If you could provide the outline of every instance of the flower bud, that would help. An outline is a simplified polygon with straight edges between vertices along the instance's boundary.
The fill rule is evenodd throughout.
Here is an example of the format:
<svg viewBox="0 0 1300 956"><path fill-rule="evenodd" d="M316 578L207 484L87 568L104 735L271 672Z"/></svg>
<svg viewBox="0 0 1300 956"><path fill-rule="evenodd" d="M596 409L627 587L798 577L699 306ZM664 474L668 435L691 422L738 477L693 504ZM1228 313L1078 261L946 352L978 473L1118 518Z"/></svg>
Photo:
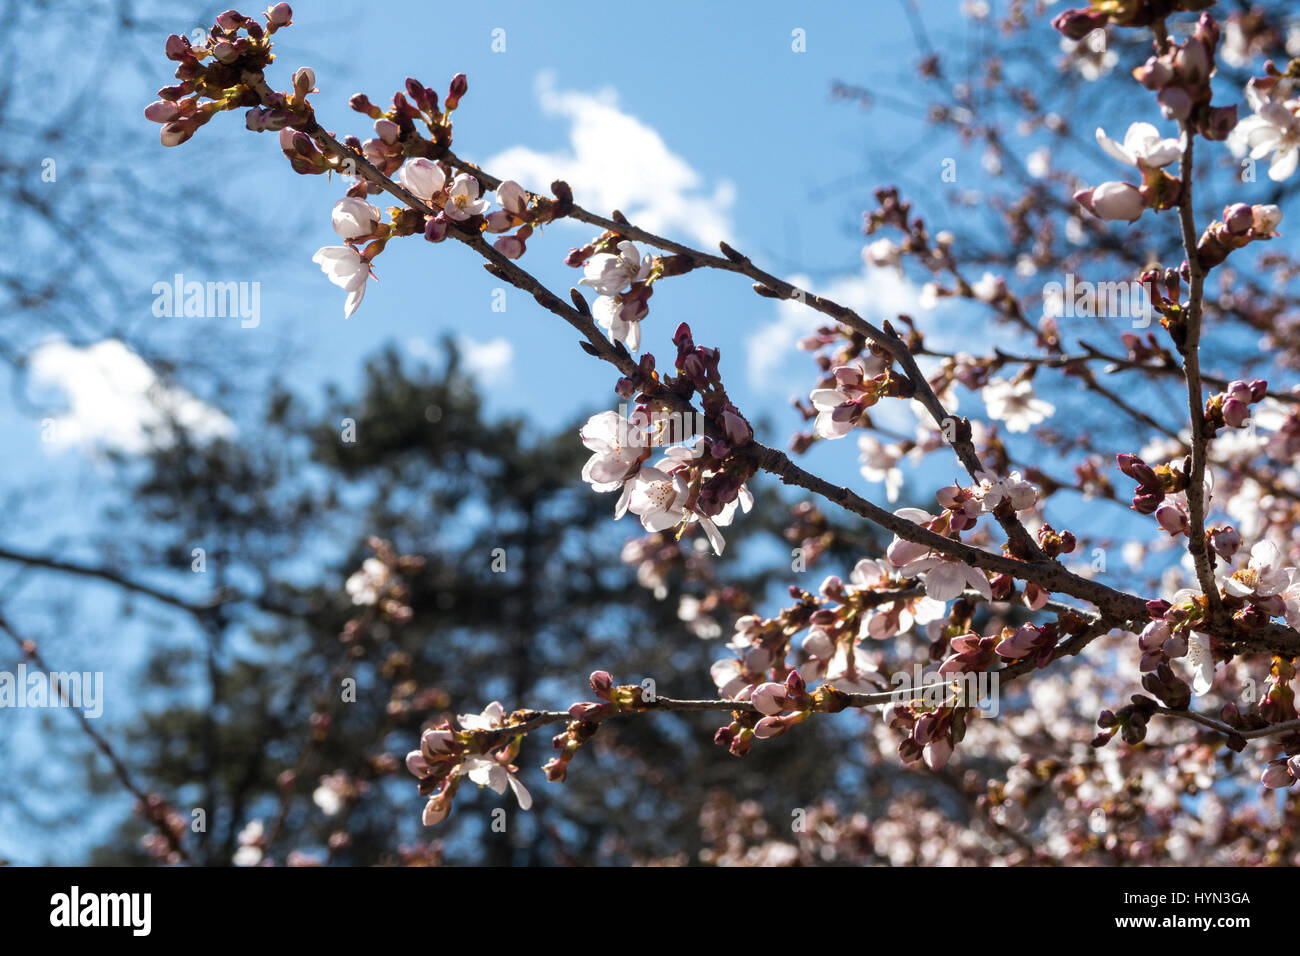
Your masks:
<svg viewBox="0 0 1300 956"><path fill-rule="evenodd" d="M429 775L431 770L430 766L419 749L408 753L405 759L405 764L408 770L416 777L424 777Z"/></svg>
<svg viewBox="0 0 1300 956"><path fill-rule="evenodd" d="M175 61L182 61L192 57L192 48L189 40L183 36L175 34L168 36L165 45L165 53L168 59Z"/></svg>
<svg viewBox="0 0 1300 956"><path fill-rule="evenodd" d="M1222 412L1225 423L1232 428L1243 428L1250 417L1250 409L1247 404L1235 398L1229 398L1223 402Z"/></svg>
<svg viewBox="0 0 1300 956"><path fill-rule="evenodd" d="M313 70L308 67L302 67L293 73L292 79L295 95L301 99L315 90L316 77Z"/></svg>
<svg viewBox="0 0 1300 956"><path fill-rule="evenodd" d="M1138 219L1145 208L1145 202L1139 189L1127 183L1113 182L1104 183L1090 190L1081 191L1074 196L1075 200L1086 209L1103 220L1132 222Z"/></svg>
<svg viewBox="0 0 1300 956"><path fill-rule="evenodd" d="M756 709L761 713L771 716L780 715L786 708L787 698L785 685L772 682L766 682L757 686L751 694L751 701Z"/></svg>
<svg viewBox="0 0 1300 956"><path fill-rule="evenodd" d="M1253 228L1254 220L1254 212L1252 207L1245 203L1237 203L1226 208L1223 215L1223 221L1229 233L1237 236L1245 234Z"/></svg>
<svg viewBox="0 0 1300 956"><path fill-rule="evenodd" d="M463 73L458 73L452 78L445 103L447 111L451 111L457 108L459 100L467 91L468 85L467 76Z"/></svg>
<svg viewBox="0 0 1300 956"><path fill-rule="evenodd" d="M1109 19L1106 13L1086 8L1075 8L1063 12L1053 19L1052 26L1071 40L1078 41L1083 39L1096 30L1106 26Z"/></svg>
<svg viewBox="0 0 1300 956"><path fill-rule="evenodd" d="M1167 86L1161 90L1157 98L1162 110L1163 115L1168 119L1185 120L1190 115L1193 105L1192 97L1182 87L1172 86Z"/></svg>
<svg viewBox="0 0 1300 956"><path fill-rule="evenodd" d="M1295 782L1295 778L1288 767L1287 762L1283 757L1269 763L1265 768L1261 777L1261 782L1265 788L1280 789L1289 787Z"/></svg>
<svg viewBox="0 0 1300 956"><path fill-rule="evenodd" d="M446 239L449 227L449 221L440 213L438 216L426 218L424 238L431 242L441 242Z"/></svg>
<svg viewBox="0 0 1300 956"><path fill-rule="evenodd" d="M446 183L446 176L441 166L425 157L408 160L398 173L398 179L402 186L414 195L427 203L431 201L434 195L441 193Z"/></svg>
<svg viewBox="0 0 1300 956"><path fill-rule="evenodd" d="M1215 528L1210 531L1210 538L1211 544L1216 553L1225 560L1231 560L1241 546L1241 538L1238 532L1231 526Z"/></svg>
<svg viewBox="0 0 1300 956"><path fill-rule="evenodd" d="M788 730L787 724L779 716L767 716L758 721L754 729L754 737L761 739L767 739L779 736Z"/></svg>
<svg viewBox="0 0 1300 956"><path fill-rule="evenodd" d="M182 120L169 123L163 126L160 131L160 142L165 147L179 146L193 136L194 128L192 124Z"/></svg>
<svg viewBox="0 0 1300 956"><path fill-rule="evenodd" d="M1189 523L1187 515L1177 506L1170 504L1162 504L1155 511L1155 518L1162 528L1172 536L1187 533L1189 529Z"/></svg>
<svg viewBox="0 0 1300 956"><path fill-rule="evenodd" d="M178 119L182 115L180 109L175 103L164 100L158 100L146 107L143 114L148 121L159 123L168 123Z"/></svg>
<svg viewBox="0 0 1300 956"><path fill-rule="evenodd" d="M924 748L924 762L930 770L937 771L943 768L952 756L953 746L947 737L943 736L930 741Z"/></svg>
<svg viewBox="0 0 1300 956"><path fill-rule="evenodd" d="M289 3L280 2L270 8L267 15L268 23L271 27L276 29L291 25L292 21L292 9Z"/></svg>
<svg viewBox="0 0 1300 956"><path fill-rule="evenodd" d="M1278 206L1270 204L1264 205L1252 206L1254 215L1253 228L1255 233L1262 236L1271 236L1275 234L1276 227L1282 219L1282 212Z"/></svg>

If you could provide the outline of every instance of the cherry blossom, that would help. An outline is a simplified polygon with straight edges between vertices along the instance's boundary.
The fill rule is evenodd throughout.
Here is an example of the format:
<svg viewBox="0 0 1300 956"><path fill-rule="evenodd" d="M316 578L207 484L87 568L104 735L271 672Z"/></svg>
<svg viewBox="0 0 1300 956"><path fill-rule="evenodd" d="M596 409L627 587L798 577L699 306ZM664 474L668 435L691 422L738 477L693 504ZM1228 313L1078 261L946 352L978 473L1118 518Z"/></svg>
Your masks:
<svg viewBox="0 0 1300 956"><path fill-rule="evenodd" d="M630 286L644 281L649 275L652 265L650 256L643 259L637 247L631 242L625 240L618 243L618 253L600 253L593 256L586 262L583 279L578 282L591 287L599 294L592 306L592 313L598 324L609 333L613 341L625 343L631 352L638 351L640 341L640 321L648 312L643 296L623 297L622 293Z"/></svg>
<svg viewBox="0 0 1300 956"><path fill-rule="evenodd" d="M902 447L897 444L886 445L870 434L865 434L859 437L859 447L862 475L869 482L884 482L887 500L892 503L896 501L903 483L903 475L897 465L904 455Z"/></svg>
<svg viewBox="0 0 1300 956"><path fill-rule="evenodd" d="M641 330L640 321L648 312L642 300L630 298L625 301L621 296L607 296L601 295L592 304L592 313L598 325L608 332L612 341L624 343L633 354L639 350Z"/></svg>
<svg viewBox="0 0 1300 956"><path fill-rule="evenodd" d="M398 180L405 189L427 204L432 202L434 196L440 196L446 184L446 174L440 165L423 157L408 160L398 172Z"/></svg>
<svg viewBox="0 0 1300 956"><path fill-rule="evenodd" d="M1270 154L1269 178L1276 182L1284 181L1294 174L1300 163L1300 98L1276 99L1272 93L1262 90L1255 79L1246 86L1245 95L1255 115L1242 119L1233 131L1229 144L1239 156L1248 153L1252 159L1261 159Z"/></svg>
<svg viewBox="0 0 1300 956"><path fill-rule="evenodd" d="M1129 183L1114 181L1108 181L1090 189L1081 191L1074 196L1075 200L1086 209L1103 220L1133 222L1140 218L1146 207L1146 201L1139 189Z"/></svg>
<svg viewBox="0 0 1300 956"><path fill-rule="evenodd" d="M375 605L387 590L392 578L391 570L387 564L379 559L373 557L365 559L360 569L350 576L345 583L345 589L355 605Z"/></svg>
<svg viewBox="0 0 1300 956"><path fill-rule="evenodd" d="M992 599L992 590L985 574L957 559L934 554L901 565L899 573L908 576L925 575L924 584L927 596L939 601L946 601L958 597L968 586L988 599Z"/></svg>
<svg viewBox="0 0 1300 956"><path fill-rule="evenodd" d="M579 432L582 442L593 453L583 467L582 479L590 484L596 492L624 491L616 507L616 516L620 517L627 509L630 492L630 482L650 455L652 440L649 434L637 428L617 411L606 411L591 417Z"/></svg>
<svg viewBox="0 0 1300 956"><path fill-rule="evenodd" d="M482 731L496 729L504 724L505 712L500 702L492 701L479 715L469 714L459 715L457 719L463 729L469 731Z"/></svg>
<svg viewBox="0 0 1300 956"><path fill-rule="evenodd" d="M449 218L456 221L464 221L487 212L491 204L479 195L480 188L477 179L464 172L456 176L448 189L447 200L443 208L444 214Z"/></svg>
<svg viewBox="0 0 1300 956"><path fill-rule="evenodd" d="M1019 471L1013 471L1005 478L1000 478L993 472L986 470L975 473L979 483L975 490L976 498L982 502L986 511L992 512L1005 500L1015 512L1026 511L1034 507L1038 497L1038 491L1032 484L1024 480Z"/></svg>
<svg viewBox="0 0 1300 956"><path fill-rule="evenodd" d="M1215 665L1209 636L1199 631L1193 631L1187 639L1186 657L1192 672L1192 690L1198 697L1210 691L1215 675Z"/></svg>
<svg viewBox="0 0 1300 956"><path fill-rule="evenodd" d="M1251 549L1248 568L1238 571L1225 580L1223 587L1226 592L1236 597L1262 599L1279 595L1289 587L1294 568L1282 568L1282 553L1274 542L1265 540L1257 543Z"/></svg>
<svg viewBox="0 0 1300 956"><path fill-rule="evenodd" d="M874 392L867 385L866 371L862 363L856 362L848 365L836 367L832 373L836 383L836 388L819 388L811 392L810 401L818 413L813 432L821 438L832 439L843 437L855 427L861 415L875 400Z"/></svg>
<svg viewBox="0 0 1300 956"><path fill-rule="evenodd" d="M651 263L648 258L643 260L638 249L632 242L624 240L618 243L618 253L601 253L591 257L584 268L584 278L578 283L590 286L598 294L604 296L614 296L635 282L643 281L648 275Z"/></svg>
<svg viewBox="0 0 1300 956"><path fill-rule="evenodd" d="M1177 139L1161 138L1157 129L1149 123L1139 122L1130 125L1121 144L1106 136L1104 129L1099 127L1096 131L1096 139L1106 153L1120 162L1142 169L1158 169L1177 161L1181 154L1181 145Z"/></svg>
<svg viewBox="0 0 1300 956"><path fill-rule="evenodd" d="M346 197L336 203L332 211L332 225L338 235L345 240L353 240L368 236L373 233L381 218L380 210L364 200L353 197Z"/></svg>
<svg viewBox="0 0 1300 956"><path fill-rule="evenodd" d="M1027 432L1030 427L1043 421L1055 413L1055 406L1044 400L1037 398L1031 383L1026 380L1015 381L997 378L990 381L981 391L981 396L989 416L1003 422L1010 432Z"/></svg>
<svg viewBox="0 0 1300 956"><path fill-rule="evenodd" d="M345 318L350 318L356 311L365 295L367 281L371 275L369 263L353 248L346 246L327 246L319 249L313 256L313 261L319 264L322 270L332 283L341 287L348 293L345 303Z"/></svg>
<svg viewBox="0 0 1300 956"><path fill-rule="evenodd" d="M471 754L466 757L462 766L465 776L480 787L485 787L500 795L504 793L508 785L513 792L520 808L526 811L532 807L532 798L530 793L512 770L491 756Z"/></svg>

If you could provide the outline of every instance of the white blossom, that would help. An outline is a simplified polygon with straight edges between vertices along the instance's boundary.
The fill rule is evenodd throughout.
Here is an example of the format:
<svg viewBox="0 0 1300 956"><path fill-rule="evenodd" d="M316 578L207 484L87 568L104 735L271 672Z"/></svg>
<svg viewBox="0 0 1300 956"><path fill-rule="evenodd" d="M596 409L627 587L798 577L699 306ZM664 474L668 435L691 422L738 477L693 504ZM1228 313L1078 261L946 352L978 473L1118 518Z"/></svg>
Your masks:
<svg viewBox="0 0 1300 956"><path fill-rule="evenodd" d="M1181 146L1179 140L1171 138L1163 138L1152 124L1139 122L1130 125L1121 144L1106 136L1104 129L1096 128L1096 139L1106 153L1121 162L1142 169L1153 169L1162 168L1178 160L1181 154Z"/></svg>
<svg viewBox="0 0 1300 956"><path fill-rule="evenodd" d="M992 379L980 392L990 418L1002 421L1010 432L1027 432L1031 426L1037 424L1054 414L1055 406L1036 397L1031 382L1024 380L1014 381L1003 379Z"/></svg>
<svg viewBox="0 0 1300 956"><path fill-rule="evenodd" d="M319 264L322 270L332 283L341 287L348 293L345 303L345 318L353 315L364 297L370 272L369 263L353 248L346 246L327 246L319 249L313 257L313 261Z"/></svg>
<svg viewBox="0 0 1300 956"><path fill-rule="evenodd" d="M371 234L381 219L380 211L376 207L362 199L354 197L345 197L335 204L331 212L332 225L337 234L345 240L357 239Z"/></svg>
<svg viewBox="0 0 1300 956"><path fill-rule="evenodd" d="M1284 181L1294 174L1300 161L1300 98L1292 98L1280 101L1269 94L1261 92L1253 79L1246 87L1245 95L1255 114L1240 121L1229 136L1228 145L1236 155L1249 154L1252 159L1261 159L1272 153L1269 170L1269 178L1277 182Z"/></svg>
<svg viewBox="0 0 1300 956"><path fill-rule="evenodd" d="M429 159L420 157L408 160L398 172L398 180L406 190L427 203L431 202L434 196L442 193L446 183L446 176L441 166Z"/></svg>
<svg viewBox="0 0 1300 956"><path fill-rule="evenodd" d="M485 199L480 198L480 188L477 179L464 172L455 177L448 191L447 201L444 206L444 212L447 217L456 221L464 221L474 216L483 214L490 208L490 203Z"/></svg>

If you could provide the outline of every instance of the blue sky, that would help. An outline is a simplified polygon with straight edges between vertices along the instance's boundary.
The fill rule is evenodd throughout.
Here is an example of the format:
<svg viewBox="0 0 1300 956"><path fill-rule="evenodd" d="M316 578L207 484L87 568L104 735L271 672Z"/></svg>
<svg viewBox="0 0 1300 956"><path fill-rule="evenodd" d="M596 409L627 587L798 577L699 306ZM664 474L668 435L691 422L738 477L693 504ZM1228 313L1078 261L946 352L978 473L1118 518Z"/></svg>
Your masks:
<svg viewBox="0 0 1300 956"><path fill-rule="evenodd" d="M874 134L860 112L828 96L833 79L857 80L867 68L893 79L914 47L895 3L869 4L854 12L790 11L778 4L745 5L743 17L733 8L668 3L641 21L517 3L458 11L454 41L436 44L436 63L395 55L348 57L346 36L365 18L366 5L299 4L294 27L282 34L276 68L282 80L298 65L313 65L321 92L314 97L319 119L337 132L369 133L367 121L345 107L349 94L362 90L381 103L411 74L442 91L453 72L467 72L471 90L456 115L456 150L502 175L534 174L527 186L543 191L556 171L569 178L578 202L605 213L617 203L634 220L701 244L721 236L783 272L860 273L858 218L870 191L863 160ZM611 398L612 378L576 348L573 333L521 294L508 289L504 314L491 311L495 281L464 248L395 241L376 262L377 276L359 313L344 322L341 296L309 259L318 246L336 242L328 224L328 205L341 194L340 183L292 175L270 135L252 136L232 117L221 117L183 148L158 153L160 174L195 150L230 150L237 159L229 186L256 199L249 207L249 230L274 234L290 221L278 262L250 265L248 279L263 282L262 326L240 334L293 342L298 352L285 371L291 382L307 386L355 374L356 358L391 339L419 354L444 335L487 346L485 359L512 355L510 367L488 375L493 411L525 411L542 425L555 425ZM725 372L740 401L780 411L796 381L755 380L747 373L753 333L777 318L775 304L758 298L736 277L699 274L661 285L645 333L646 348L667 356L676 322L692 321L699 339L723 347ZM561 290L581 277L560 262L565 250L594 235L588 227L562 222L532 242L524 263ZM419 19L418 5L390 5L389 26ZM792 52L792 30L805 30L807 53ZM495 29L505 30L505 53L491 52ZM657 175L665 188L656 195L642 183Z"/></svg>
<svg viewBox="0 0 1300 956"><path fill-rule="evenodd" d="M542 192L556 175L569 179L578 203L605 214L617 205L637 223L710 249L722 235L768 268L880 317L915 308L915 289L884 272L865 282L859 217L876 185L913 174L924 124L894 112L866 112L829 95L835 80L896 88L910 73L918 48L898 2L827 6L661 4L648 16L596 14L577 4L500 3L457 10L454 29L437 25L423 4L384 3L377 19L370 3L295 4L295 25L280 34L270 82L283 88L295 67L310 64L317 73L316 116L338 134L370 135L369 121L347 108L348 96L361 90L381 104L411 75L442 92L455 71L469 74L470 90L456 114L456 151L462 156ZM123 307L135 332L163 355L192 355L196 347L236 348L246 361L241 397L218 402L199 381L178 383L215 402L236 428L252 426L261 404L247 399L273 373L313 397L324 382L357 382L361 358L392 342L414 357L437 357L441 337L457 338L489 389L488 414L523 413L546 429L613 402L613 374L576 348L576 334L521 293L507 289L504 314L490 307L502 283L485 273L471 252L453 243L433 247L417 238L393 242L378 260L362 309L345 322L340 292L310 259L318 247L337 243L328 215L344 184L291 173L272 134L250 134L237 113L222 115L178 149L148 148L158 132L139 112L171 74L160 51L156 76L112 90L122 136L165 182L199 158L225 158L226 174L211 187L245 199L241 226L276 252L215 275L204 269L205 232L195 230L188 280L260 283L260 325L241 329L236 318L155 318L153 285L173 278L123 263L136 295ZM796 336L819 323L817 314L756 297L740 277L702 272L661 283L644 329L643 348L669 361L677 322L691 321L698 341L720 347L728 389L750 417L771 416L770 444L781 445L798 422L787 401L811 387L813 367L806 354L787 355ZM77 442L40 443L40 420L9 411L4 429L43 480L93 468ZM581 224L557 223L532 240L523 264L561 292L581 276L560 261L567 249L596 235ZM105 398L83 359L55 366L31 394L57 408L79 400L83 411L112 407L119 420L130 414ZM189 34L210 22L216 8L177 6L158 31L158 51L168 29ZM945 1L922 4L931 29L969 29ZM430 35L432 54L398 52L391 38L414 28ZM856 451L843 441L831 456L852 476Z"/></svg>

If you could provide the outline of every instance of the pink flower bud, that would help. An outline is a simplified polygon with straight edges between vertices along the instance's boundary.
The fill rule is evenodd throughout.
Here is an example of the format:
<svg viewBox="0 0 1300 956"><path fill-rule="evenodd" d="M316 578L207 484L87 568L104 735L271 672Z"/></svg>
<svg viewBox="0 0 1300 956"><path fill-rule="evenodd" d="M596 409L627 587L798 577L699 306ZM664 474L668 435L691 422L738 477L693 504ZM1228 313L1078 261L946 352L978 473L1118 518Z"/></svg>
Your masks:
<svg viewBox="0 0 1300 956"><path fill-rule="evenodd" d="M1187 533L1190 527L1187 515L1179 508L1171 504L1166 503L1159 506L1155 512L1156 519L1162 528L1172 536Z"/></svg>
<svg viewBox="0 0 1300 956"><path fill-rule="evenodd" d="M1232 428L1243 428L1250 417L1250 409L1247 404L1235 398L1230 398L1223 402L1222 411L1225 423Z"/></svg>
<svg viewBox="0 0 1300 956"><path fill-rule="evenodd" d="M1127 183L1111 181L1078 193L1074 197L1077 202L1103 220L1132 222L1138 219L1145 208L1145 202L1139 189Z"/></svg>
<svg viewBox="0 0 1300 956"><path fill-rule="evenodd" d="M181 117L181 111L174 103L163 100L158 100L146 107L143 114L148 121L159 123L169 123Z"/></svg>
<svg viewBox="0 0 1300 956"><path fill-rule="evenodd" d="M432 826L443 821L447 816L450 810L450 802L438 796L428 801L422 815L422 821L425 826Z"/></svg>
<svg viewBox="0 0 1300 956"><path fill-rule="evenodd" d="M509 259L518 259L526 252L526 242L517 236L504 236L493 242L493 247L504 256Z"/></svg>
<svg viewBox="0 0 1300 956"><path fill-rule="evenodd" d="M450 745L454 739L451 731L444 729L431 729L425 731L421 738L422 748L430 754L450 753Z"/></svg>
<svg viewBox="0 0 1300 956"><path fill-rule="evenodd" d="M740 447L749 443L752 436L752 430L746 421L741 416L730 410L724 410L721 417L724 432L729 443L734 447Z"/></svg>
<svg viewBox="0 0 1300 956"><path fill-rule="evenodd" d="M1226 208L1223 215L1223 220L1230 234L1235 235L1242 235L1251 230L1253 226L1254 216L1253 208L1249 205L1244 203L1238 203Z"/></svg>
<svg viewBox="0 0 1300 956"><path fill-rule="evenodd" d="M578 721L587 721L592 719L596 716L601 713L606 705L593 702L575 702L568 709L569 716Z"/></svg>
<svg viewBox="0 0 1300 956"><path fill-rule="evenodd" d="M1290 787L1296 780L1283 757L1269 763L1265 768L1261 777L1261 782L1266 788L1279 789Z"/></svg>
<svg viewBox="0 0 1300 956"><path fill-rule="evenodd" d="M767 716L758 721L754 729L754 736L760 739L767 739L779 736L787 731L788 725L778 716Z"/></svg>
<svg viewBox="0 0 1300 956"><path fill-rule="evenodd" d="M1174 54L1174 68L1179 77L1188 83L1194 85L1201 83L1209 74L1209 54L1204 44L1199 39L1192 37Z"/></svg>
<svg viewBox="0 0 1300 956"><path fill-rule="evenodd" d="M945 735L933 740L924 747L924 761L927 767L933 771L937 771L943 768L951 757L953 752L952 744Z"/></svg>
<svg viewBox="0 0 1300 956"><path fill-rule="evenodd" d="M165 44L165 54L168 59L175 61L184 61L192 56L190 40L183 36L174 34L167 37Z"/></svg>
<svg viewBox="0 0 1300 956"><path fill-rule="evenodd" d="M1108 14L1087 8L1075 8L1063 12L1053 19L1052 26L1070 39L1077 41L1082 40L1095 30L1106 26L1108 22Z"/></svg>
<svg viewBox="0 0 1300 956"><path fill-rule="evenodd" d="M601 669L592 673L589 678L589 683L594 693L602 700L609 700L610 693L613 687L613 679L610 673Z"/></svg>
<svg viewBox="0 0 1300 956"><path fill-rule="evenodd" d="M912 732L912 738L917 744L922 745L929 743L937 729L938 719L933 713L926 713L918 717Z"/></svg>
<svg viewBox="0 0 1300 956"><path fill-rule="evenodd" d="M194 129L192 125L184 121L176 121L164 125L160 131L160 142L165 147L179 146L193 136Z"/></svg>
<svg viewBox="0 0 1300 956"><path fill-rule="evenodd" d="M1166 118L1182 120L1187 118L1191 113L1193 102L1189 94L1183 88L1175 86L1166 86L1157 97L1158 101Z"/></svg>
<svg viewBox="0 0 1300 956"><path fill-rule="evenodd" d="M498 202L504 210L522 219L527 209L527 194L517 182L506 180L497 187L496 196Z"/></svg>
<svg viewBox="0 0 1300 956"><path fill-rule="evenodd" d="M780 715L786 708L787 701L786 688L783 684L771 682L765 682L757 686L751 694L751 702L760 713L771 716Z"/></svg>
<svg viewBox="0 0 1300 956"><path fill-rule="evenodd" d="M1165 656L1171 659L1177 659L1186 655L1188 650L1188 643L1185 637L1180 635L1171 637L1163 644L1161 649Z"/></svg>
<svg viewBox="0 0 1300 956"><path fill-rule="evenodd" d="M421 752L417 750L408 753L405 759L405 764L408 770L416 777L424 777L429 775L431 768Z"/></svg>
<svg viewBox="0 0 1300 956"><path fill-rule="evenodd" d="M316 77L312 68L302 67L295 71L292 77L292 81L295 93L299 98L304 97L315 90Z"/></svg>
<svg viewBox="0 0 1300 956"><path fill-rule="evenodd" d="M467 91L468 85L467 76L463 73L458 73L452 78L445 104L448 111L456 109L460 99Z"/></svg>
<svg viewBox="0 0 1300 956"><path fill-rule="evenodd" d="M292 24L292 7L287 3L280 2L274 5L268 12L268 21L269 25L275 28L281 28Z"/></svg>

